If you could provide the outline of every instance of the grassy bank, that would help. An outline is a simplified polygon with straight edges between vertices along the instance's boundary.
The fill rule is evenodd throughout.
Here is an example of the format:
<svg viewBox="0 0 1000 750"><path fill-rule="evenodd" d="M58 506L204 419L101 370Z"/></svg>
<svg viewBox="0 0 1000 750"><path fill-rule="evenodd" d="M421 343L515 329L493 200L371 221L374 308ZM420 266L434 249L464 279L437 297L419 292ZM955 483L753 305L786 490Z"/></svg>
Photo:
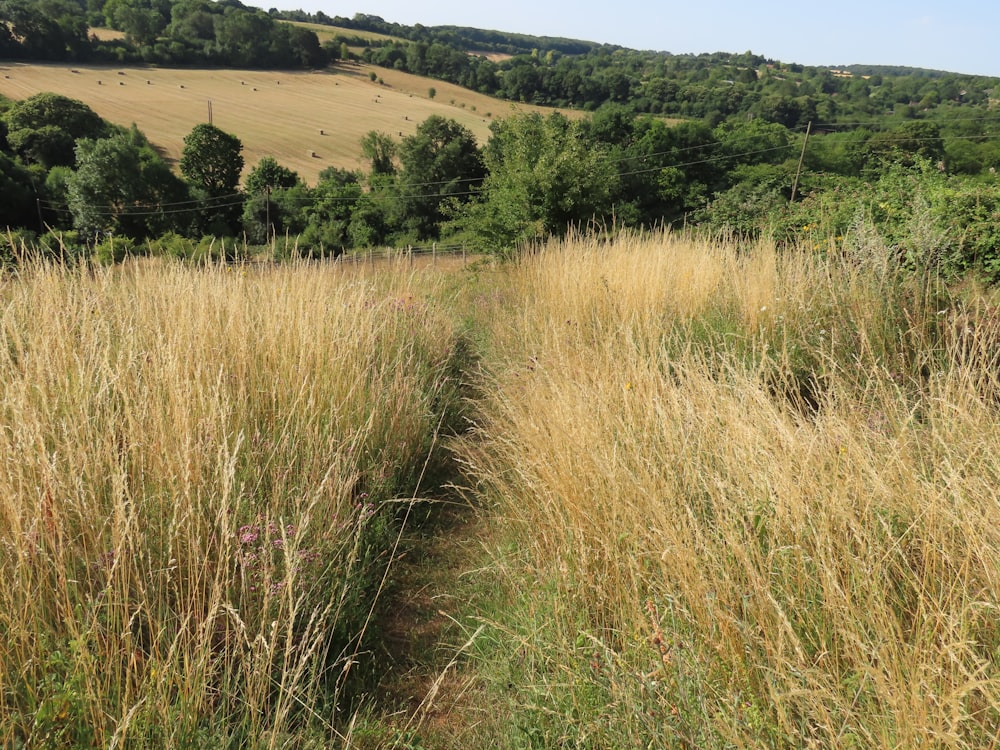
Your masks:
<svg viewBox="0 0 1000 750"><path fill-rule="evenodd" d="M401 518L435 449L436 435L454 401L455 325L439 303L445 293L441 275L384 267L376 273L331 266L197 269L149 263L96 271L38 267L2 281L0 300L0 712L0 745L7 747L274 747L339 737L354 675L375 670L365 639Z"/></svg>
<svg viewBox="0 0 1000 750"><path fill-rule="evenodd" d="M515 269L516 313L494 320L495 355L477 443L465 449L471 474L494 509L502 531L492 557L506 586L481 645L479 670L510 720L488 722L495 747L986 747L1000 745L1000 692L997 572L1000 567L1000 423L997 416L997 316L981 292L967 288L960 299L927 280L895 271L891 253L874 240L847 244L830 257L665 237L604 244L575 239L526 259Z"/></svg>

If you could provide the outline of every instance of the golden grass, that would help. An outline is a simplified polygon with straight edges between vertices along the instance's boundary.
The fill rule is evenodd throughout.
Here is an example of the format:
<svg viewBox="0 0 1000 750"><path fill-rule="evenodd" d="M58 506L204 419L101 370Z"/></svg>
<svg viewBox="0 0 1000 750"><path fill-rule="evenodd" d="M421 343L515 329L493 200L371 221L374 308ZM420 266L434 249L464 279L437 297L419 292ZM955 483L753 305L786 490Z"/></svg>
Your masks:
<svg viewBox="0 0 1000 750"><path fill-rule="evenodd" d="M514 315L495 319L497 359L482 422L481 443L466 449L471 472L494 500L520 554L500 560L511 576L513 617L497 616L516 653L502 679L518 688L508 707L541 736L598 746L715 747L987 747L1000 745L1000 692L997 572L1000 568L1000 420L997 413L996 325L967 328L977 340L969 357L933 331L948 316L920 284L893 272L808 254L700 243L670 235L605 245L571 239L521 263L514 282L522 297ZM812 405L797 397L804 368L820 378Z"/></svg>
<svg viewBox="0 0 1000 750"><path fill-rule="evenodd" d="M0 285L0 689L0 746L184 747L201 743L275 746L306 726L333 738L343 682L369 658L357 652L393 541L387 534L403 493L414 491L447 398L453 323L433 297L442 293L442 275L387 264L376 270L330 266L196 269L153 262L106 270L28 268Z"/></svg>
<svg viewBox="0 0 1000 750"><path fill-rule="evenodd" d="M125 38L124 32L118 31L113 29L101 27L92 27L87 31L90 36L95 37L101 41L114 41L121 40Z"/></svg>
<svg viewBox="0 0 1000 750"><path fill-rule="evenodd" d="M312 184L326 166L366 170L369 165L361 160L360 139L371 130L382 131L397 139L414 133L418 125L432 114L454 119L472 131L481 144L487 140L492 119L517 111L553 111L538 107L516 105L472 92L455 85L376 67L357 64L340 64L322 72L250 71L215 69L183 69L6 63L0 66L0 94L20 100L41 92L53 92L81 100L107 120L127 126L134 122L172 163L180 159L184 138L195 125L208 121L208 101L212 102L213 124L242 139L247 171L265 156L271 156ZM369 81L369 71L384 79L385 86ZM437 96L429 99L429 88L436 88Z"/></svg>
<svg viewBox="0 0 1000 750"><path fill-rule="evenodd" d="M291 25L314 31L317 35L321 44L336 37L358 38L370 41L401 41L399 38L375 32L340 27L314 23L289 21Z"/></svg>

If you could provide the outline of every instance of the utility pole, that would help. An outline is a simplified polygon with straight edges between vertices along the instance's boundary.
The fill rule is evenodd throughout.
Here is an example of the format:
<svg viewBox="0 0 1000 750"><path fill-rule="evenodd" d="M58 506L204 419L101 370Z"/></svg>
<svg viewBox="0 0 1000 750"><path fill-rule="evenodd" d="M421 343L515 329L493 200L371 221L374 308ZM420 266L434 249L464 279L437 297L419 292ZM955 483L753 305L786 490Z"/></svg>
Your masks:
<svg viewBox="0 0 1000 750"><path fill-rule="evenodd" d="M807 129L804 140L791 192L790 203L794 203L796 197L797 189L806 151L806 148L811 131L811 121L809 121L807 125Z"/></svg>
<svg viewBox="0 0 1000 750"><path fill-rule="evenodd" d="M265 187L266 226L266 234L267 242L271 244L272 238L272 227L270 217L270 201L271 187L268 183Z"/></svg>
<svg viewBox="0 0 1000 750"><path fill-rule="evenodd" d="M211 125L213 124L213 120L212 99L207 100L208 118L208 124Z"/></svg>

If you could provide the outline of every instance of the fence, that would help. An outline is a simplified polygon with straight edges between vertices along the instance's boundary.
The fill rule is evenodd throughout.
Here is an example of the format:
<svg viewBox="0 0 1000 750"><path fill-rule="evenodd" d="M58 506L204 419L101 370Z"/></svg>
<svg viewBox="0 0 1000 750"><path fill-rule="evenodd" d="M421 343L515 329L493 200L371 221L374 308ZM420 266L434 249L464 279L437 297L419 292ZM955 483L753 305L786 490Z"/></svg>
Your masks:
<svg viewBox="0 0 1000 750"><path fill-rule="evenodd" d="M406 261L413 265L415 257L431 257L431 264L436 263L438 257L452 257L461 256L464 267L468 261L469 252L465 246L460 244L443 245L443 244L434 243L428 246L419 246L409 245L403 248L384 248L378 249L370 248L364 252L346 253L337 258L337 263L374 263L378 261Z"/></svg>

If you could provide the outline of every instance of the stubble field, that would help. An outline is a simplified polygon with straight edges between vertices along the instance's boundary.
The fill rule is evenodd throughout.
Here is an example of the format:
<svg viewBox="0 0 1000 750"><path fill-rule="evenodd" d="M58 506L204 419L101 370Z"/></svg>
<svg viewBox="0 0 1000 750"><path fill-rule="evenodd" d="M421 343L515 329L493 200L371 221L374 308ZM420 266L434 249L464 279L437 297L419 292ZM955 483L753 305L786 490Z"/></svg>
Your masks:
<svg viewBox="0 0 1000 750"><path fill-rule="evenodd" d="M412 134L423 120L434 114L457 120L485 143L492 119L518 110L553 111L497 100L450 84L400 72L358 64L341 64L320 72L85 66L7 63L0 66L0 94L19 100L41 92L52 92L81 100L107 120L127 126L134 122L173 164L180 158L184 138L195 125L208 121L210 101L213 124L242 139L247 170L265 156L271 156L312 184L325 167L362 168L359 141L370 130L382 131L396 138ZM370 81L371 71L382 79L382 83ZM429 88L436 88L436 97L429 97Z"/></svg>

